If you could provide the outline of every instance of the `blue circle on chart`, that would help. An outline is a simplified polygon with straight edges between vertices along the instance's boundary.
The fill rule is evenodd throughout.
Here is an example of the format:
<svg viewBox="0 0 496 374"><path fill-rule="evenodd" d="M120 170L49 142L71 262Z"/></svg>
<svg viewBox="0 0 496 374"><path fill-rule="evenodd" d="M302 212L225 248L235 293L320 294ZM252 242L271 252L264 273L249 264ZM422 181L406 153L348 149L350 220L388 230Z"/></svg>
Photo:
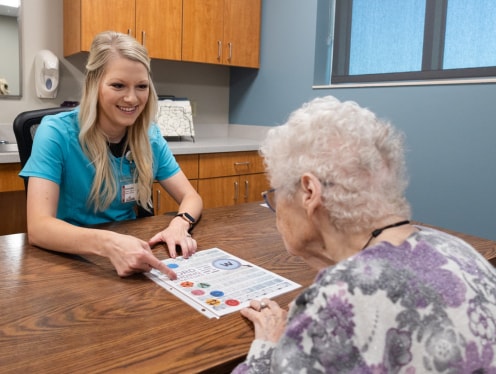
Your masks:
<svg viewBox="0 0 496 374"><path fill-rule="evenodd" d="M239 261L231 259L218 259L213 261L213 266L216 268L223 270L233 270L238 268L242 265Z"/></svg>
<svg viewBox="0 0 496 374"><path fill-rule="evenodd" d="M179 266L178 264L172 263L171 264L167 264L167 268L168 267L172 269L178 268Z"/></svg>
<svg viewBox="0 0 496 374"><path fill-rule="evenodd" d="M210 295L214 297L220 297L224 296L224 292L217 290L210 292Z"/></svg>

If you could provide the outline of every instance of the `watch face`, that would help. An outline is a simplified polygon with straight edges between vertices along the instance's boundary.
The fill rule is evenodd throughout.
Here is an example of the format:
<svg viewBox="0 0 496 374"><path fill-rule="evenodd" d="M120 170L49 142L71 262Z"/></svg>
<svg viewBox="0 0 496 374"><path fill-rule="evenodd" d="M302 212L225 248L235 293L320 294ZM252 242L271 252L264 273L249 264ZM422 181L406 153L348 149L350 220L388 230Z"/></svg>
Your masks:
<svg viewBox="0 0 496 374"><path fill-rule="evenodd" d="M187 213L183 213L183 214L191 223L195 223L195 219L190 215Z"/></svg>
<svg viewBox="0 0 496 374"><path fill-rule="evenodd" d="M194 218L189 214L185 212L183 213L179 213L175 216L180 216L187 220L188 221L192 224L196 222Z"/></svg>

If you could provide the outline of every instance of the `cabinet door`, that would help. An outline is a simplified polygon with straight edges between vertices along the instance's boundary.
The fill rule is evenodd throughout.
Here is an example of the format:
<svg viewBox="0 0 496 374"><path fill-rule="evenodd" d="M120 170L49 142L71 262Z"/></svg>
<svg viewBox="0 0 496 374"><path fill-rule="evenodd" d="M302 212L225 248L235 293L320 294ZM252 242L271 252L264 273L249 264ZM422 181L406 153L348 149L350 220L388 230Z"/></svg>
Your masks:
<svg viewBox="0 0 496 374"><path fill-rule="evenodd" d="M2 209L2 214L3 218L0 222L0 235L5 235L17 233L23 233L27 232L26 215L26 194L24 190L20 191L0 192L0 206Z"/></svg>
<svg viewBox="0 0 496 374"><path fill-rule="evenodd" d="M136 37L147 49L151 58L175 60L181 60L182 20L182 0L136 0Z"/></svg>
<svg viewBox="0 0 496 374"><path fill-rule="evenodd" d="M178 208L178 204L174 200L161 186L158 182L155 182L153 186L153 199L155 215L163 214L169 212L175 212ZM194 188L198 190L197 177L198 179L198 154L190 154L186 155L179 155L175 156L176 160L184 173Z"/></svg>
<svg viewBox="0 0 496 374"><path fill-rule="evenodd" d="M184 173L188 179L192 180L193 179L198 179L199 175L199 154L188 154L184 155L175 155L176 160Z"/></svg>
<svg viewBox="0 0 496 374"><path fill-rule="evenodd" d="M224 0L183 0L183 29L182 52L182 60L186 61L211 63L218 64L222 62L221 58L223 46L223 28Z"/></svg>
<svg viewBox="0 0 496 374"><path fill-rule="evenodd" d="M162 187L157 181L153 185L153 195L154 211L155 215L159 215L171 212L177 212L178 208L178 204L175 201ZM190 182L195 189L198 190L198 180L190 180Z"/></svg>
<svg viewBox="0 0 496 374"><path fill-rule="evenodd" d="M265 174L251 174L249 175L244 175L240 176L240 192L239 203L262 201L263 199L261 195L264 191L268 190L270 187L269 183Z"/></svg>
<svg viewBox="0 0 496 374"><path fill-rule="evenodd" d="M100 32L110 30L117 31L123 33L129 33L134 36L135 24L135 0L81 0L81 15L80 19L81 25L81 51L89 51L93 38Z"/></svg>
<svg viewBox="0 0 496 374"><path fill-rule="evenodd" d="M261 10L261 0L225 0L223 52L222 62L228 65L258 68L259 64Z"/></svg>
<svg viewBox="0 0 496 374"><path fill-rule="evenodd" d="M238 176L233 176L230 177L203 179L198 180L198 191L203 200L204 209L216 207L236 205L239 201L241 192L240 191L240 184Z"/></svg>
<svg viewBox="0 0 496 374"><path fill-rule="evenodd" d="M0 192L17 191L24 191L24 183L23 179L19 175L21 168L20 163L2 163L0 166Z"/></svg>
<svg viewBox="0 0 496 374"><path fill-rule="evenodd" d="M21 169L20 163L5 163L0 165L0 206L2 209L3 218L0 222L0 235L5 235L9 234L26 232L26 196L23 179L18 175Z"/></svg>

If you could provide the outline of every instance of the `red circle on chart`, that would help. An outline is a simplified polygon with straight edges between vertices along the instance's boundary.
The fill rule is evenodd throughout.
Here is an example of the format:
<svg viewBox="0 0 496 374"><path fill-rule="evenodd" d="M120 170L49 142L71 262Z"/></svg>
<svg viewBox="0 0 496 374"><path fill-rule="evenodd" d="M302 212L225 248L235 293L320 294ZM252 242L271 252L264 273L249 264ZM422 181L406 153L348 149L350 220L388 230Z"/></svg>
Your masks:
<svg viewBox="0 0 496 374"><path fill-rule="evenodd" d="M182 287L189 288L194 286L194 283L190 281L183 281L185 282L181 282L180 284Z"/></svg>
<svg viewBox="0 0 496 374"><path fill-rule="evenodd" d="M192 294L196 296L201 296L205 294L205 292L201 290L197 289L190 292L192 293Z"/></svg>
<svg viewBox="0 0 496 374"><path fill-rule="evenodd" d="M229 306L237 306L241 303L237 300L233 299L229 299L225 301L225 304Z"/></svg>

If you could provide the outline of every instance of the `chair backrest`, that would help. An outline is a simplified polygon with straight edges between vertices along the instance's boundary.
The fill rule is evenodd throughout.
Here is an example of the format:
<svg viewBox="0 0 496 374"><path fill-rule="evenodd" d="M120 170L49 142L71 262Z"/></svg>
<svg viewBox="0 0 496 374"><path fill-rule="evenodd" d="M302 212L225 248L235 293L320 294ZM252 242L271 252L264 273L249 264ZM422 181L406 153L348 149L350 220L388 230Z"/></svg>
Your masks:
<svg viewBox="0 0 496 374"><path fill-rule="evenodd" d="M13 124L13 128L18 148L21 165L23 168L31 154L31 151L36 130L44 116L55 114L65 111L73 110L73 107L55 107L51 108L33 110L20 113L14 120ZM141 218L154 215L154 212L149 212L138 205L137 217ZM24 179L25 189L27 192L28 180Z"/></svg>
<svg viewBox="0 0 496 374"><path fill-rule="evenodd" d="M31 151L36 130L44 116L58 113L74 109L70 107L56 107L54 108L49 108L33 110L20 113L14 120L13 124L13 128L18 148L21 165L23 168L31 154Z"/></svg>

